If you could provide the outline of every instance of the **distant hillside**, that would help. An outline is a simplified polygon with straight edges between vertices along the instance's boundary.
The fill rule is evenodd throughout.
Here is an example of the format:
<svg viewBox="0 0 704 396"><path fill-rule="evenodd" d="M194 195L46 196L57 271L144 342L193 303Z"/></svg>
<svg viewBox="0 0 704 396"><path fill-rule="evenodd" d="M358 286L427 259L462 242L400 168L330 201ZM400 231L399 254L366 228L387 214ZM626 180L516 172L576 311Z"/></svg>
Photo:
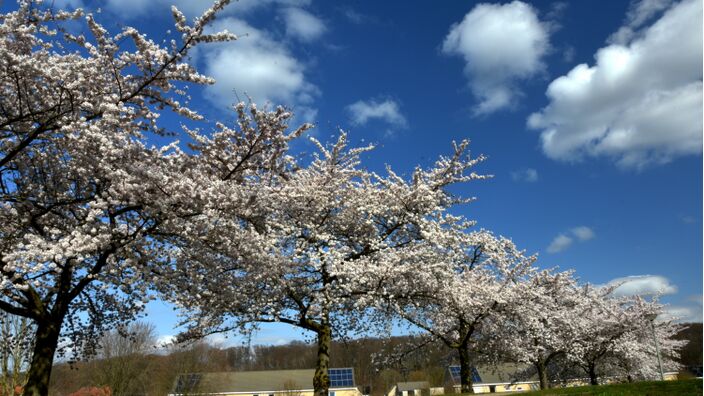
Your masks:
<svg viewBox="0 0 704 396"><path fill-rule="evenodd" d="M687 323L681 332L676 335L675 339L689 341L688 343L681 352L680 363L686 366L702 366L703 362L702 350L703 344L702 345L703 328L702 323Z"/></svg>

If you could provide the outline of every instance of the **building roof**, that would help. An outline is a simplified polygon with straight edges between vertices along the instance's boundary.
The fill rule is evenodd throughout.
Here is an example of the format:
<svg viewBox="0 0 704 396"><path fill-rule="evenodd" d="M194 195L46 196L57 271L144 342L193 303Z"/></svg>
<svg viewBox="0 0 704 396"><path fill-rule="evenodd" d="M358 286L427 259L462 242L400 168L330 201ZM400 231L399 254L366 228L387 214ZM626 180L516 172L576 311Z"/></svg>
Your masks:
<svg viewBox="0 0 704 396"><path fill-rule="evenodd" d="M203 393L223 393L228 392L233 393L238 392L255 393L259 392L263 394L270 392L312 390L313 386L314 369L301 369L295 370L246 371L232 372L195 373L179 375L174 391L175 394L198 392ZM331 383L330 389L355 387L353 374L351 382L343 382L343 386ZM346 371L351 369L343 369Z"/></svg>
<svg viewBox="0 0 704 396"><path fill-rule="evenodd" d="M496 366L478 366L472 369L473 379L474 385L485 384L503 384L515 382L531 382L538 381L537 375L533 374L527 377L522 375L530 366L527 364L504 363ZM450 366L448 370L450 374L451 382L456 385L460 384L459 375L453 375L458 373L458 369L453 369L459 366Z"/></svg>
<svg viewBox="0 0 704 396"><path fill-rule="evenodd" d="M400 391L406 391L420 389L429 389L430 387L429 383L426 381L417 381L415 382L400 382L396 384L397 390Z"/></svg>

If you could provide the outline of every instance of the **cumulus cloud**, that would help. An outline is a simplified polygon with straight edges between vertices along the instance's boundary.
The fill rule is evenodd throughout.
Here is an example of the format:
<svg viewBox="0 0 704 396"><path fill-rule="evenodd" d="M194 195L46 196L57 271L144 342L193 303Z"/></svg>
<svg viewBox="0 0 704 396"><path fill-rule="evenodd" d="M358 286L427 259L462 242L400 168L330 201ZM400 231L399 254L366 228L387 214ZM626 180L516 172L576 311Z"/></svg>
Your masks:
<svg viewBox="0 0 704 396"><path fill-rule="evenodd" d="M286 26L286 34L305 42L311 42L321 37L326 32L327 28L323 21L314 15L300 8L291 7L284 10L283 14Z"/></svg>
<svg viewBox="0 0 704 396"><path fill-rule="evenodd" d="M538 181L538 173L535 169L531 168L527 168L521 170L515 171L511 173L512 179L515 181L522 181L530 183Z"/></svg>
<svg viewBox="0 0 704 396"><path fill-rule="evenodd" d="M236 18L229 17L216 20L211 29L215 31L227 30L241 36L238 41L207 46L199 52L198 59L204 63L206 74L215 78L217 83L205 89L207 99L217 106L223 107L235 101L235 93L251 97L254 102L292 105L300 112L312 111L309 106L319 92L316 86L306 80L306 66L292 55L284 45L274 40L267 32L259 30Z"/></svg>
<svg viewBox="0 0 704 396"><path fill-rule="evenodd" d="M625 24L607 40L611 43L628 43L636 34L638 30L642 26L656 15L670 7L673 2L672 0L642 0L632 2L627 13Z"/></svg>
<svg viewBox="0 0 704 396"><path fill-rule="evenodd" d="M474 108L475 114L487 114L513 105L516 98L520 94L516 87L516 81L536 75L544 69L543 58L549 47L549 25L539 20L535 11L530 5L519 1L514 1L507 4L479 4L468 13L461 22L452 26L442 45L442 51L446 54L462 56L466 63L464 71L469 81L469 87L479 103Z"/></svg>
<svg viewBox="0 0 704 396"><path fill-rule="evenodd" d="M572 234L576 237L581 241L586 241L594 238L596 236L595 235L594 231L590 228L585 226L580 226L572 229Z"/></svg>
<svg viewBox="0 0 704 396"><path fill-rule="evenodd" d="M346 7L341 9L343 15L346 19L352 23L357 24L362 24L370 20L370 17L359 12L351 8Z"/></svg>
<svg viewBox="0 0 704 396"><path fill-rule="evenodd" d="M547 253L557 253L565 250L572 245L575 240L582 242L587 241L594 238L596 234L592 229L586 226L573 227L568 233L561 233L555 237L547 248Z"/></svg>
<svg viewBox="0 0 704 396"><path fill-rule="evenodd" d="M548 247L547 250L548 253L556 253L564 250L568 248L573 242L572 238L564 234L560 234L555 237Z"/></svg>
<svg viewBox="0 0 704 396"><path fill-rule="evenodd" d="M255 336L252 341L253 344L260 345L269 345L278 346L285 345L289 343L295 339L291 338L276 336L269 336L257 337Z"/></svg>
<svg viewBox="0 0 704 396"><path fill-rule="evenodd" d="M156 348L161 348L159 349L165 348L169 346L176 341L176 337L173 335L160 335L157 339L155 345Z"/></svg>
<svg viewBox="0 0 704 396"><path fill-rule="evenodd" d="M267 6L274 8L274 13L281 12L285 22L287 34L294 35L302 40L313 39L325 29L321 21L300 8L310 4L312 0L239 0L228 5L218 14L218 18L207 28L208 33L227 30L240 36L237 41L227 43L207 44L196 48L190 53L201 72L216 79L216 83L204 89L206 100L220 109L225 109L238 100L250 99L259 104L285 105L292 107L300 121L314 122L317 112L312 103L320 94L319 89L308 80L306 64L295 56L284 40L267 31L255 28L239 16ZM211 5L211 1L175 0L107 0L106 8L123 19L146 16L153 12L163 12L170 16L169 6L175 5L190 18L198 16ZM302 26L305 21L309 26Z"/></svg>
<svg viewBox="0 0 704 396"><path fill-rule="evenodd" d="M697 306L666 306L664 309L664 313L657 319L668 320L676 320L677 322L688 323L697 322L702 323L702 309L701 305Z"/></svg>
<svg viewBox="0 0 704 396"><path fill-rule="evenodd" d="M406 119L400 110L400 106L396 101L389 99L381 101L371 99L366 101L360 100L350 105L346 108L354 125L364 125L369 121L373 119L380 120L394 127L406 128L407 124Z"/></svg>
<svg viewBox="0 0 704 396"><path fill-rule="evenodd" d="M620 285L612 292L616 296L629 296L638 295L642 296L663 295L668 295L677 293L677 287L671 283L666 277L657 275L636 275L613 279L605 285L610 286Z"/></svg>
<svg viewBox="0 0 704 396"><path fill-rule="evenodd" d="M528 127L541 130L542 149L548 157L559 160L574 161L587 156L607 156L614 159L621 167L640 168L653 164L664 163L681 156L702 153L702 3L698 0L684 0L668 9L656 22L637 31L611 39L613 43L597 51L595 65L579 64L566 75L558 78L549 85L546 93L550 101L547 107L529 116ZM643 1L635 9L626 26L639 26L657 13L667 2Z"/></svg>

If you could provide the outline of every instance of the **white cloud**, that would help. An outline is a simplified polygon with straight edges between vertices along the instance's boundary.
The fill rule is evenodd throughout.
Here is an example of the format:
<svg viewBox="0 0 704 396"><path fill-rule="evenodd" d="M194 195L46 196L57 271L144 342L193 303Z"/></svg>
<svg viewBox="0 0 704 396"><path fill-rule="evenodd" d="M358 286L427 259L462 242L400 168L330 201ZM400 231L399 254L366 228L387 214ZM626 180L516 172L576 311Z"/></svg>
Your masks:
<svg viewBox="0 0 704 396"><path fill-rule="evenodd" d="M282 104L293 106L298 113L315 114L315 110L308 107L319 92L316 86L306 80L306 66L295 58L285 46L272 38L265 32L257 29L238 19L230 17L216 20L211 29L215 31L227 30L241 37L234 42L206 46L199 51L198 58L205 66L205 74L216 78L216 83L206 88L206 97L215 105L223 107L236 101L234 92L243 100L247 94L256 103L270 102L275 105Z"/></svg>
<svg viewBox="0 0 704 396"><path fill-rule="evenodd" d="M173 335L161 335L157 338L156 343L156 348L161 349L166 348L176 341L176 337Z"/></svg>
<svg viewBox="0 0 704 396"><path fill-rule="evenodd" d="M670 7L673 1L671 0L642 0L632 2L626 16L626 23L615 33L607 39L611 43L615 43L624 44L631 40L637 33L637 29L641 27L656 15Z"/></svg>
<svg viewBox="0 0 704 396"><path fill-rule="evenodd" d="M527 126L541 130L542 149L548 157L559 160L572 161L588 156L606 156L614 158L621 167L639 168L656 163L664 163L681 156L701 153L702 147L702 3L698 0L685 0L670 8L652 25L632 34L629 42L615 43L600 49L595 55L596 65L579 64L566 75L558 78L549 85L546 93L550 101L547 107L529 117ZM657 4L646 11L634 11L627 26L635 26L652 17L661 2L646 2Z"/></svg>
<svg viewBox="0 0 704 396"><path fill-rule="evenodd" d="M226 334L220 333L214 333L216 334L211 334L205 337L204 340L209 345L217 347L226 347L231 346L236 342L232 338L227 336Z"/></svg>
<svg viewBox="0 0 704 396"><path fill-rule="evenodd" d="M281 10L286 20L299 24L303 14L316 18L299 8L310 4L312 0L239 0L233 2L220 11L216 20L207 29L208 33L226 30L238 35L239 39L233 42L201 45L189 52L201 72L216 79L216 83L204 89L206 99L220 109L225 109L238 100L245 100L249 97L258 104L285 105L292 108L301 121L313 122L318 113L311 103L320 93L319 89L307 79L306 65L293 54L289 47L266 31L255 28L239 17L261 8L271 7L275 13ZM170 16L169 6L175 5L190 18L196 17L213 4L211 0L107 0L106 8L119 17L125 19L147 16L156 11ZM312 39L316 32L309 18L308 30L301 26L290 26L291 34L298 34ZM289 18L288 12L295 9L299 11L292 11L296 16Z"/></svg>
<svg viewBox="0 0 704 396"><path fill-rule="evenodd" d="M286 34L305 42L311 42L321 37L325 32L328 29L321 19L310 13L300 8L293 7L284 9L283 14L286 26Z"/></svg>
<svg viewBox="0 0 704 396"><path fill-rule="evenodd" d="M687 323L697 322L702 323L702 309L701 305L698 306L666 306L664 309L664 313L658 318L664 320L675 320L679 322L689 322Z"/></svg>
<svg viewBox="0 0 704 396"><path fill-rule="evenodd" d="M635 295L650 296L658 294L663 295L668 295L677 293L677 287L671 283L666 277L657 275L636 275L613 279L606 284L608 286L620 285L612 292L616 296L631 296Z"/></svg>
<svg viewBox="0 0 704 396"><path fill-rule="evenodd" d="M372 99L365 101L358 101L350 105L346 108L351 117L353 125L365 125L369 120L376 119L383 121L395 127L405 128L407 125L407 121L400 110L400 106L396 101L389 99L382 101Z"/></svg>
<svg viewBox="0 0 704 396"><path fill-rule="evenodd" d="M341 11L344 16L351 22L355 24L362 24L371 19L367 16L351 8L343 8Z"/></svg>
<svg viewBox="0 0 704 396"><path fill-rule="evenodd" d="M594 231L590 228L586 226L580 226L572 229L572 233L581 241L586 241L594 238L596 236L595 235Z"/></svg>
<svg viewBox="0 0 704 396"><path fill-rule="evenodd" d="M531 168L527 168L521 170L515 171L511 173L512 179L515 181L523 181L531 183L537 181L539 177L538 178L538 173L535 169Z"/></svg>
<svg viewBox="0 0 704 396"><path fill-rule="evenodd" d="M474 109L475 114L486 114L513 105L516 98L520 93L515 86L517 80L523 79L536 75L544 69L542 58L549 49L549 25L539 20L534 9L528 4L518 1L514 1L508 4L479 4L466 14L462 22L453 25L443 43L442 49L443 53L463 56L466 63L464 72L469 80L469 85L474 95L479 102Z"/></svg>
<svg viewBox="0 0 704 396"><path fill-rule="evenodd" d="M559 234L559 235L555 237L548 247L547 250L548 253L556 253L562 251L566 249L573 243L573 239L568 236L563 234Z"/></svg>
<svg viewBox="0 0 704 396"><path fill-rule="evenodd" d="M557 253L565 250L572 245L575 240L582 242L590 240L595 237L595 232L590 228L586 226L578 226L569 230L570 237L567 233L561 233L555 237L547 248L547 253Z"/></svg>
<svg viewBox="0 0 704 396"><path fill-rule="evenodd" d="M278 346L285 345L289 343L295 339L285 337L273 336L265 336L263 337L254 337L252 340L252 344L259 345L271 345Z"/></svg>

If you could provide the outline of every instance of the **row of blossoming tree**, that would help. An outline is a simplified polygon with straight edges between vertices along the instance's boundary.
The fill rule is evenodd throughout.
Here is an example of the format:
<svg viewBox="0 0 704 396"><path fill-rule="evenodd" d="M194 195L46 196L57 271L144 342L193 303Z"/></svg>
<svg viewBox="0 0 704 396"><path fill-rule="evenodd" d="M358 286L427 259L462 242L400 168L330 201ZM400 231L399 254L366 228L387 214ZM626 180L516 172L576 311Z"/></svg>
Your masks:
<svg viewBox="0 0 704 396"><path fill-rule="evenodd" d="M54 357L67 351L79 356L95 353L99 334L135 318L154 295L177 303L184 315L185 339L230 330L253 331L259 323L282 322L314 333L319 348L314 382L316 396L327 396L329 351L332 339L399 318L459 352L463 392L472 392L470 365L502 356L536 365L542 386L548 385L546 366L557 356L566 356L583 366L594 382L606 365L621 367L631 375L652 376L653 347L647 326L662 307L651 301L608 297L611 290L577 285L571 274L535 270L535 256L527 256L509 240L475 228L472 221L451 213L452 207L472 201L448 193L449 186L486 178L472 170L484 157L470 157L466 140L428 169L418 168L407 178L388 170L380 175L361 167L361 156L373 147L349 148L344 132L330 146L314 140L318 150L312 158L294 158L287 145L311 127L308 123L289 131L292 114L285 109L265 110L241 103L235 106L237 121L233 127L216 122L211 133L184 128L185 145L168 140L176 134L161 128L156 119L167 109L192 122L203 119L188 103L187 86L214 83L186 61L189 50L202 43L236 40L229 32L211 33L205 28L230 1L220 0L192 22L173 7L177 37L160 45L129 26L113 36L89 14L53 10L38 1L25 0L0 19L0 310L32 321L35 332L24 394L46 396ZM655 329L666 357L677 345L667 339L675 327L660 321ZM61 29L64 21L84 22L87 33L78 35Z"/></svg>

